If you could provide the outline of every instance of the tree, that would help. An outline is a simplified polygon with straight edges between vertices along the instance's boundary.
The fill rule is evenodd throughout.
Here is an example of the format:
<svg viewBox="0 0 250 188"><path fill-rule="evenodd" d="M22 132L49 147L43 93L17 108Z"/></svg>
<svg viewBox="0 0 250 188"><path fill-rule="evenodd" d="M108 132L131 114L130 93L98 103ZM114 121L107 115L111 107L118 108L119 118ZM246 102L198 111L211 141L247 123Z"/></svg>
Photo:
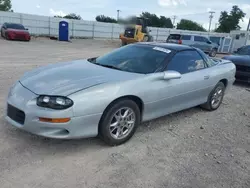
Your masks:
<svg viewBox="0 0 250 188"><path fill-rule="evenodd" d="M11 0L0 0L0 11L12 11L12 12L14 11L10 9L12 8Z"/></svg>
<svg viewBox="0 0 250 188"><path fill-rule="evenodd" d="M156 14L152 14L148 12L141 12L143 13L139 16L145 18L148 20L148 26L155 27L173 28L173 25L171 19L164 16L162 16L158 17Z"/></svg>
<svg viewBox="0 0 250 188"><path fill-rule="evenodd" d="M76 15L75 13L71 13L67 15L62 18L70 19L81 20L82 19L80 15Z"/></svg>
<svg viewBox="0 0 250 188"><path fill-rule="evenodd" d="M56 15L53 17L58 18L64 18L62 16Z"/></svg>
<svg viewBox="0 0 250 188"><path fill-rule="evenodd" d="M214 31L219 32L224 32L228 33L232 30L237 30L242 28L238 25L241 19L242 21L246 14L237 6L236 5L232 7L232 9L228 15L228 12L226 11L222 11L219 20L219 25L217 29Z"/></svg>
<svg viewBox="0 0 250 188"><path fill-rule="evenodd" d="M177 25L177 29L187 30L198 31L206 31L206 29L201 26L201 25L193 21L185 19L181 19L181 20Z"/></svg>
<svg viewBox="0 0 250 188"><path fill-rule="evenodd" d="M113 23L117 23L117 20L113 18L106 16L102 15L98 15L97 17L96 15L96 21L101 22Z"/></svg>

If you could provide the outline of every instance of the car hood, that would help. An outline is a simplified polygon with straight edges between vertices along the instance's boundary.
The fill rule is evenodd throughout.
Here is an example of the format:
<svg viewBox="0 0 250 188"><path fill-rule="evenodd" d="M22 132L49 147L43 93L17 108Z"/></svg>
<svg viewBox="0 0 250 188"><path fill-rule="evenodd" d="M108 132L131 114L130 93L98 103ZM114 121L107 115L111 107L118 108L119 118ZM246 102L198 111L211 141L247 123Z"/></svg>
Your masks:
<svg viewBox="0 0 250 188"><path fill-rule="evenodd" d="M248 55L240 55L234 54L236 55L231 55L223 57L223 59L226 59L232 61L234 64L239 65L250 66L250 56Z"/></svg>
<svg viewBox="0 0 250 188"><path fill-rule="evenodd" d="M72 62L54 64L39 68L27 73L20 79L20 83L25 87L35 93L39 95L43 94L50 95L59 95L66 96L79 91L98 85L106 83L113 82L124 81L134 79L142 74L131 73L117 70L104 67L90 63L86 60L80 60Z"/></svg>

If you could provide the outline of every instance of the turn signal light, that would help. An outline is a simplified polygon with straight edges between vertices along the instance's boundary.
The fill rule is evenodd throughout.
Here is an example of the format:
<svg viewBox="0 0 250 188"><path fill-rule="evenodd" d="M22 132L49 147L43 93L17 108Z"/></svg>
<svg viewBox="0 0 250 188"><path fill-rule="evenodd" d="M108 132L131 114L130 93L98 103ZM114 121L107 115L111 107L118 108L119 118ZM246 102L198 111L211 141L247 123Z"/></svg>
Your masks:
<svg viewBox="0 0 250 188"><path fill-rule="evenodd" d="M52 123L66 123L70 121L70 118L47 118L39 117L39 121L43 122Z"/></svg>

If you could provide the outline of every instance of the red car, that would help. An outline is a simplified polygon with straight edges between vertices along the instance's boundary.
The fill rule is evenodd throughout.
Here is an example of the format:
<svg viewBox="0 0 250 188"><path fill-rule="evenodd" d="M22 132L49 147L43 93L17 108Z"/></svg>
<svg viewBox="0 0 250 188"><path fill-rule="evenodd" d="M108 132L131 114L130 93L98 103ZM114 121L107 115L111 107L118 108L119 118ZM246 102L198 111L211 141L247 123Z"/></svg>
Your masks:
<svg viewBox="0 0 250 188"><path fill-rule="evenodd" d="M19 40L30 41L30 34L26 28L21 24L11 23L4 23L1 28L1 35L2 37L7 39L8 40Z"/></svg>

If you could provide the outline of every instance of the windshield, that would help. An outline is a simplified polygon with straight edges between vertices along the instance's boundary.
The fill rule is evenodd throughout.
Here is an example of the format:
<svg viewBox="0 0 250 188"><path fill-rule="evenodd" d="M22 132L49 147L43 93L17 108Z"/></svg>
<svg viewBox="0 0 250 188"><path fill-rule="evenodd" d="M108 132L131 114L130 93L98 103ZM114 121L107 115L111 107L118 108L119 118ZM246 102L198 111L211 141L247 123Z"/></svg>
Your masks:
<svg viewBox="0 0 250 188"><path fill-rule="evenodd" d="M12 29L25 30L24 26L20 24L7 24L7 26L6 24L7 28Z"/></svg>
<svg viewBox="0 0 250 188"><path fill-rule="evenodd" d="M96 64L110 68L117 69L123 71L138 73L145 74L152 73L161 68L165 59L169 55L171 51L164 48L156 47L157 46L135 45L129 45L124 47L117 49L112 52L105 55L97 58L98 59L89 59L88 61Z"/></svg>
<svg viewBox="0 0 250 188"><path fill-rule="evenodd" d="M250 46L244 46L246 47L239 48L237 52L236 53L236 54L241 55L250 55Z"/></svg>

